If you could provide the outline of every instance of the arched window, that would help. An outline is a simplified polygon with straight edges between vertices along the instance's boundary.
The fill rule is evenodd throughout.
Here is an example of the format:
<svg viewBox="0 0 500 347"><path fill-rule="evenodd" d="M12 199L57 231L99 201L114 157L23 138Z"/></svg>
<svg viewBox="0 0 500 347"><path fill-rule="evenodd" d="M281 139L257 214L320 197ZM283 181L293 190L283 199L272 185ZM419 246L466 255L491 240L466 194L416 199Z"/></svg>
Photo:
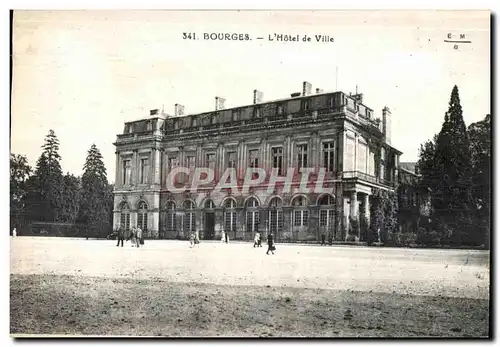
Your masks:
<svg viewBox="0 0 500 347"><path fill-rule="evenodd" d="M307 205L307 200L305 197L301 196L296 196L292 201L293 210L294 216L294 226L308 226L309 212Z"/></svg>
<svg viewBox="0 0 500 347"><path fill-rule="evenodd" d="M269 206L269 231L273 233L277 236L277 235L283 228L283 220L282 201L277 196L270 201Z"/></svg>
<svg viewBox="0 0 500 347"><path fill-rule="evenodd" d="M191 232L195 231L195 215L194 210L195 206L193 202L189 200L188 200L184 202L183 206L184 210L183 231L187 232Z"/></svg>
<svg viewBox="0 0 500 347"><path fill-rule="evenodd" d="M319 224L320 228L325 228L332 231L334 223L335 203L335 199L331 194L326 194L319 200L320 210L320 217Z"/></svg>
<svg viewBox="0 0 500 347"><path fill-rule="evenodd" d="M258 232L259 220L258 202L256 198L252 197L246 201L246 230L247 232L251 232L253 233Z"/></svg>
<svg viewBox="0 0 500 347"><path fill-rule="evenodd" d="M225 201L224 205L224 209L225 231L227 232L236 231L236 203L234 199L230 198Z"/></svg>
<svg viewBox="0 0 500 347"><path fill-rule="evenodd" d="M166 228L167 232L172 233L176 230L175 209L176 207L174 202L169 200L166 204L166 210L167 208L166 217Z"/></svg>
<svg viewBox="0 0 500 347"><path fill-rule="evenodd" d="M215 208L215 204L212 200L208 199L207 201L206 199L205 205L205 209L213 209Z"/></svg>
<svg viewBox="0 0 500 347"><path fill-rule="evenodd" d="M147 202L141 201L139 204L138 209L137 226L144 231L147 230L148 226L147 213L148 207L146 203Z"/></svg>
<svg viewBox="0 0 500 347"><path fill-rule="evenodd" d="M119 210L120 208L120 227L125 229L123 230L130 230L130 209L128 203L124 201L120 205Z"/></svg>

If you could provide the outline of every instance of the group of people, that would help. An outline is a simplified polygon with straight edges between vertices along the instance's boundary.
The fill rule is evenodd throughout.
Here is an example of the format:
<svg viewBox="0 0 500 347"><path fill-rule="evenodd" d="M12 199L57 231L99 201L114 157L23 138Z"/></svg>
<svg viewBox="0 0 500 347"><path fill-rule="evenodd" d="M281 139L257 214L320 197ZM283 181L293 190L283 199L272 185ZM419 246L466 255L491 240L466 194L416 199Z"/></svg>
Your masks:
<svg viewBox="0 0 500 347"><path fill-rule="evenodd" d="M196 232L191 233L190 238L190 248L192 248L196 245L198 244L199 247L200 242L199 235L199 231L194 231Z"/></svg>
<svg viewBox="0 0 500 347"><path fill-rule="evenodd" d="M268 255L270 251L274 256L274 252L276 249L274 243L274 235L271 233L269 233L267 237L268 249L266 253L266 255ZM254 239L254 243L253 247L262 247L262 238L260 232L257 232L255 235Z"/></svg>
<svg viewBox="0 0 500 347"><path fill-rule="evenodd" d="M274 252L276 249L274 242L274 235L270 232L267 237L267 241L268 247L266 254L267 256L271 252L274 256ZM200 243L199 235L199 231L194 231L196 232L191 233L189 238L190 242L190 248L192 248L196 245ZM260 232L256 232L254 239L254 243L253 247L262 247L262 237ZM229 238L228 233L222 230L221 237L221 243L229 243Z"/></svg>
<svg viewBox="0 0 500 347"><path fill-rule="evenodd" d="M144 245L143 231L138 227L134 227L130 230L124 230L124 228L120 228L117 233L117 239L118 241L116 246L118 247L121 243L122 248L124 244L124 241L131 241L131 246L139 248L142 245Z"/></svg>

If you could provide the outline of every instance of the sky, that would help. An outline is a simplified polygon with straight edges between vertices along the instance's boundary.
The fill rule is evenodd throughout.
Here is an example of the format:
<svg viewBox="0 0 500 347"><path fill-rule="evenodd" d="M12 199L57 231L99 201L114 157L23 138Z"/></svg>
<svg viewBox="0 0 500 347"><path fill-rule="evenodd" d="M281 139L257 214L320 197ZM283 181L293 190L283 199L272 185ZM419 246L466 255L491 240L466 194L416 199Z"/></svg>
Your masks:
<svg viewBox="0 0 500 347"><path fill-rule="evenodd" d="M186 113L196 113L214 110L215 96L225 97L227 107L252 104L254 89L262 90L265 100L279 99L301 90L303 80L326 91L362 92L365 105L375 110L375 117L380 117L384 105L392 110L392 145L403 152L401 161L417 161L419 145L440 131L453 86L458 85L466 125L483 119L490 111L490 13L485 11L176 11L37 11L15 11L13 29L13 74L11 128L11 153L27 155L30 165L35 166L47 133L53 128L60 142L61 164L64 172L81 175L88 149L95 143L102 153L110 181L114 181L116 135L122 132L125 122L149 117L149 110L160 108L173 115L175 103L184 104ZM248 34L252 41L203 41L203 33L229 33ZM266 39L275 33L313 37L311 42L271 42ZM449 32L456 41L461 33L472 43L455 45L444 42ZM313 36L323 34L335 38L333 43L316 43ZM183 40L183 33L196 33L198 40Z"/></svg>

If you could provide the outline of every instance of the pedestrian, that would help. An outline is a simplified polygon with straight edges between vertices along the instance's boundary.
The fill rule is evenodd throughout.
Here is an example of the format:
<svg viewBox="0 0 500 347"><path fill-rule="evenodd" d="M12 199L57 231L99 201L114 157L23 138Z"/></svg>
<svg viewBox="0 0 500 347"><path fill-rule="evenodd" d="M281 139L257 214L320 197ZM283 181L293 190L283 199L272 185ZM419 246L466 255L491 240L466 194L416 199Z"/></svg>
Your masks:
<svg viewBox="0 0 500 347"><path fill-rule="evenodd" d="M259 231L258 234L258 247L262 247L262 235Z"/></svg>
<svg viewBox="0 0 500 347"><path fill-rule="evenodd" d="M137 227L136 232L136 247L139 248L140 248L141 240L142 242L142 237L143 233L141 228L139 227Z"/></svg>
<svg viewBox="0 0 500 347"><path fill-rule="evenodd" d="M268 245L268 249L266 253L266 255L268 255L270 250L273 255L274 255L275 248L274 243L274 237L272 233L273 232L269 233L267 239Z"/></svg>
<svg viewBox="0 0 500 347"><path fill-rule="evenodd" d="M136 229L134 226L131 231L130 239L131 243L131 245L133 248L136 244Z"/></svg>
<svg viewBox="0 0 500 347"><path fill-rule="evenodd" d="M191 233L190 236L190 248L193 248L195 244L195 237L194 233Z"/></svg>
<svg viewBox="0 0 500 347"><path fill-rule="evenodd" d="M225 239L225 243L227 244L229 240L228 233L226 232L224 232Z"/></svg>
<svg viewBox="0 0 500 347"><path fill-rule="evenodd" d="M12 232L12 236L15 237L17 237L17 231L15 227Z"/></svg>
<svg viewBox="0 0 500 347"><path fill-rule="evenodd" d="M253 247L256 248L254 247L258 247L259 240L260 236L258 232L256 232L254 238L254 243Z"/></svg>
<svg viewBox="0 0 500 347"><path fill-rule="evenodd" d="M117 239L118 241L116 246L118 247L120 244L121 241L121 247L123 247L124 241L124 230L122 225L118 230L117 235Z"/></svg>
<svg viewBox="0 0 500 347"><path fill-rule="evenodd" d="M323 231L321 235L321 241L322 239L321 246L325 245L326 247L326 233Z"/></svg>
<svg viewBox="0 0 500 347"><path fill-rule="evenodd" d="M198 248L200 243L199 235L199 231L197 231L199 230L195 231L195 244L198 244Z"/></svg>
<svg viewBox="0 0 500 347"><path fill-rule="evenodd" d="M225 233L223 230L221 233L221 242L222 244L225 240Z"/></svg>

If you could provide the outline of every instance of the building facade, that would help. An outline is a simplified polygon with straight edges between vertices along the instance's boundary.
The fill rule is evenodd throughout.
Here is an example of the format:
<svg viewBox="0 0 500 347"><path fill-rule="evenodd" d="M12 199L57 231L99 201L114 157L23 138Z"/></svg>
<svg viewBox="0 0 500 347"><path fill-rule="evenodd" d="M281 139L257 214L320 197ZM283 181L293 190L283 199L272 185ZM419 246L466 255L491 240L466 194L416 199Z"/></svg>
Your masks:
<svg viewBox="0 0 500 347"><path fill-rule="evenodd" d="M254 89L254 104L228 109L224 109L224 99L216 98L215 110L200 114L184 115L184 106L176 105L173 117L152 109L149 118L127 123L116 141L116 171L114 197L114 228L140 226L148 238L173 239L186 239L194 231L199 231L201 239L218 239L224 230L231 239L252 240L256 231L263 233L273 232L278 242L320 240L322 232L335 240L345 240L349 232L349 221L362 215L369 217L370 196L374 188L394 190L397 181L400 152L390 145L391 112L387 107L382 110L382 119L375 119L373 110L364 105L362 94L348 95L342 92L326 93L318 89L312 94L310 83L304 82L302 92L291 94L290 98L266 102L262 101L262 93ZM201 176L198 167L213 170L213 181ZM261 172L248 174L248 168ZM181 174L172 175L180 169Z"/></svg>

